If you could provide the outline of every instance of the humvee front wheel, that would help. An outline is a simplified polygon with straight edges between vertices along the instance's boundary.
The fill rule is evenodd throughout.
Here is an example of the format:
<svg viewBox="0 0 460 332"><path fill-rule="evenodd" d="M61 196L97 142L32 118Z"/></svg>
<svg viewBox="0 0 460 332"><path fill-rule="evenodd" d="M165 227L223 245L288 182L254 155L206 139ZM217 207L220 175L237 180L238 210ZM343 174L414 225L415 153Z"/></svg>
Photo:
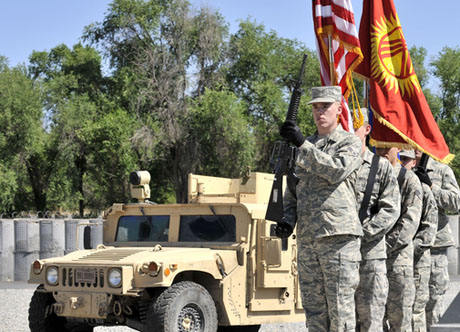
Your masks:
<svg viewBox="0 0 460 332"><path fill-rule="evenodd" d="M49 293L43 293L36 290L33 295L29 307L29 327L31 332L77 332L75 331L83 332L93 332L93 327L81 324L79 325L71 324L67 323L67 319L56 315L53 310L53 303L55 303L54 297Z"/></svg>
<svg viewBox="0 0 460 332"><path fill-rule="evenodd" d="M188 281L184 281L173 285L162 292L158 298L153 301L152 309L148 316L147 326L151 331L172 332L215 332L217 329L217 314L214 302L210 294L201 285Z"/></svg>

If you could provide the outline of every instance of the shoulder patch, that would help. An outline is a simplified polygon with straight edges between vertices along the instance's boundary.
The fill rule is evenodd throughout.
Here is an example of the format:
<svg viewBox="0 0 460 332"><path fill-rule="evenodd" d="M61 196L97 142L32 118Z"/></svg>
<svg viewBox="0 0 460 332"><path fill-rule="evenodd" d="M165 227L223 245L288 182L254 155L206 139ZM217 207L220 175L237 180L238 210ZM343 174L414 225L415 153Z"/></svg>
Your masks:
<svg viewBox="0 0 460 332"><path fill-rule="evenodd" d="M359 156L359 153L352 148L353 147L348 147L348 150L352 156L356 158L357 157Z"/></svg>

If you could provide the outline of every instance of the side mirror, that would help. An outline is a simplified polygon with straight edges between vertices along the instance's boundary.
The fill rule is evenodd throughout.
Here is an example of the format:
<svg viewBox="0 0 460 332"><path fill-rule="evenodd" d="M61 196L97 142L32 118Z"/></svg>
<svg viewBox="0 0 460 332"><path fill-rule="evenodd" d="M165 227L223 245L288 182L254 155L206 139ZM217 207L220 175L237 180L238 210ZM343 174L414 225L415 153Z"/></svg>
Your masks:
<svg viewBox="0 0 460 332"><path fill-rule="evenodd" d="M84 231L84 236L83 241L84 245L84 249L92 249L91 242L91 227L89 226L85 226Z"/></svg>
<svg viewBox="0 0 460 332"><path fill-rule="evenodd" d="M264 252L263 250L264 259L268 267L277 267L281 266L281 239L276 237L266 237L264 240Z"/></svg>

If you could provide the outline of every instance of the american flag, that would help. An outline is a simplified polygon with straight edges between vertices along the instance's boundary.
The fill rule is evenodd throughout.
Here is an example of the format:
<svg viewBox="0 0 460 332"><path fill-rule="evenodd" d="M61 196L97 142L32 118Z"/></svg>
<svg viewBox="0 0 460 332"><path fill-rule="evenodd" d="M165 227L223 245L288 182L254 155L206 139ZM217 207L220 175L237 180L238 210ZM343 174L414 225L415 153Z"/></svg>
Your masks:
<svg viewBox="0 0 460 332"><path fill-rule="evenodd" d="M326 86L335 85L341 86L342 90L342 102L343 110L340 119L343 128L348 131L353 131L353 116L350 112L348 105L348 98L352 90L352 73L358 64L362 61L363 57L360 46L359 37L355 24L354 16L352 8L351 0L313 0L313 18L321 70L321 78L322 84ZM329 62L331 49L333 53L333 63L334 67L331 80L330 60ZM355 121L360 118L355 114Z"/></svg>

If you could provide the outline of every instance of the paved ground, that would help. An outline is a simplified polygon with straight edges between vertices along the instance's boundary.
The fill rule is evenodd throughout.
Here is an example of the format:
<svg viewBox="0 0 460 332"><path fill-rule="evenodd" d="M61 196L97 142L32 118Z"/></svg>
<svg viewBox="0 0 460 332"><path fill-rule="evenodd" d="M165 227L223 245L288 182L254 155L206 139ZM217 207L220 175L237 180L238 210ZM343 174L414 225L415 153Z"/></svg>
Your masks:
<svg viewBox="0 0 460 332"><path fill-rule="evenodd" d="M3 316L0 320L0 332L30 332L28 325L28 307L30 299L36 287L35 285L30 285L24 282L14 282L8 283L4 282L0 282L0 312ZM455 306L459 306L459 308L449 308L448 312L459 312L460 314L460 276L451 277L451 281L450 286L445 298L444 307L445 311L451 303ZM263 325L260 332L305 332L306 330L303 323L292 323L290 324L275 324ZM129 328L123 327L104 328L99 327L94 330L97 332L132 332L136 331ZM452 329L441 329L438 331L460 331L459 325L455 325ZM459 294L459 299L454 300ZM460 315L459 318L460 325Z"/></svg>

